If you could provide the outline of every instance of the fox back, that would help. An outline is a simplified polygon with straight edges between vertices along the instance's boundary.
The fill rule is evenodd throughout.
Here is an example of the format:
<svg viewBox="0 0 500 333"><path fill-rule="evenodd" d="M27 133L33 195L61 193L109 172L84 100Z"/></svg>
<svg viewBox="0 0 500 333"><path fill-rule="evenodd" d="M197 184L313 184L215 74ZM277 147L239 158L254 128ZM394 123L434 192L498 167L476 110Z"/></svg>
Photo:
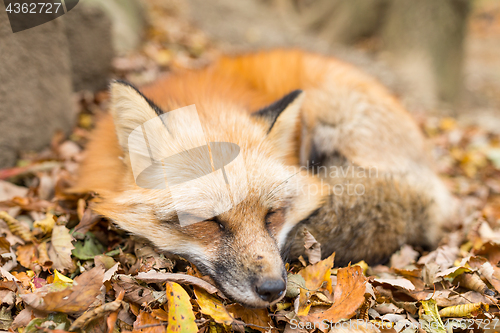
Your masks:
<svg viewBox="0 0 500 333"><path fill-rule="evenodd" d="M111 87L111 112L100 120L89 143L75 191L94 191L99 194L93 209L124 229L149 240L160 249L189 259L204 273L210 275L222 291L232 299L248 306L263 307L280 299L286 286L286 273L281 255L285 252L294 257L303 254L299 229L306 227L323 245L323 257L336 251L340 263L364 259L371 263L383 261L404 243L431 247L436 245L442 225L450 216L452 198L432 168L423 136L413 119L382 85L356 69L335 59L293 50L278 50L232 57L223 57L207 68L173 74L140 90L124 82L112 82ZM165 178L164 170L171 170L165 188L145 187L138 184L134 158L141 153L159 166L150 175L155 179ZM233 143L243 164L217 168L215 143ZM184 175L199 173L203 163L226 182L200 176L188 190L175 186ZM182 147L194 147L206 141L211 164L198 151L180 158L164 160ZM130 138L141 129L147 136L147 149L138 150ZM194 104L197 112L178 119L174 111ZM198 218L197 223L183 225L181 215ZM197 141L192 136L200 132L199 123L204 136ZM228 187L233 195L227 199Z"/></svg>

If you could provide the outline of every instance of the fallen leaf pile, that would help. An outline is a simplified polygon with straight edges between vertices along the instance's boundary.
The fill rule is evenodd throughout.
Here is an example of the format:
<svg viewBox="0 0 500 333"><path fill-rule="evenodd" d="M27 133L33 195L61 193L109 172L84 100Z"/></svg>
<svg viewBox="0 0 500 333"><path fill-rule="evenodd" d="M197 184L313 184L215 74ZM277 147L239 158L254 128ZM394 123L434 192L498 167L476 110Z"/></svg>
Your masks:
<svg viewBox="0 0 500 333"><path fill-rule="evenodd" d="M65 191L72 185L96 116L108 108L107 92L79 93L79 123L69 138L56 133L50 148L40 153L24 154L16 167L0 170L0 330L25 333L40 332L199 332L203 333L242 332L327 332L332 329L375 331L381 330L437 333L472 330L476 332L500 330L500 145L500 137L477 127L462 127L450 118L422 118L421 127L433 145L439 171L460 202L457 218L436 250L427 252L405 245L384 265L370 267L365 262L352 263L347 267L335 267L335 254L321 261L321 245L307 232L304 238L307 257L288 265L288 284L285 298L267 309L249 309L230 301L190 263L181 258L159 253L147 243L117 229L110 222L92 213L93 193L74 195ZM142 51L115 61L116 75L138 84L144 83L177 66L195 67L204 60L211 47L200 32L176 33L154 17L150 35ZM161 7L157 13L170 9Z"/></svg>

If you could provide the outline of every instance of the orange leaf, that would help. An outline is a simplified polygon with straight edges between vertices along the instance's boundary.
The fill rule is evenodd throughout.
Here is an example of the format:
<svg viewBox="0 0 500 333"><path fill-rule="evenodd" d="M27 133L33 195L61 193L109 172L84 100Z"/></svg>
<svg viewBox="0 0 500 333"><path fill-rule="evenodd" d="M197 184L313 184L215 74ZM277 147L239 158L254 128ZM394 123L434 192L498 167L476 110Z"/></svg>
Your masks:
<svg viewBox="0 0 500 333"><path fill-rule="evenodd" d="M335 289L333 305L327 311L311 314L300 318L306 322L319 323L325 320L333 322L350 319L355 313L358 308L362 305L365 300L366 280L359 266L340 268L337 275L337 284Z"/></svg>
<svg viewBox="0 0 500 333"><path fill-rule="evenodd" d="M305 279L306 285L306 289L309 289L311 291L318 290L326 281L326 286L323 287L331 293L333 292L332 287L332 282L330 277L335 255L335 252L331 256L313 265L308 266L298 273Z"/></svg>
<svg viewBox="0 0 500 333"><path fill-rule="evenodd" d="M161 321L156 319L150 314L141 310L136 320L133 325L134 329L131 333L163 333L167 330L164 325L161 325Z"/></svg>
<svg viewBox="0 0 500 333"><path fill-rule="evenodd" d="M36 245L32 243L27 243L29 244L19 246L16 251L17 259L21 265L25 267L26 268L33 269L33 262L37 260L36 255Z"/></svg>

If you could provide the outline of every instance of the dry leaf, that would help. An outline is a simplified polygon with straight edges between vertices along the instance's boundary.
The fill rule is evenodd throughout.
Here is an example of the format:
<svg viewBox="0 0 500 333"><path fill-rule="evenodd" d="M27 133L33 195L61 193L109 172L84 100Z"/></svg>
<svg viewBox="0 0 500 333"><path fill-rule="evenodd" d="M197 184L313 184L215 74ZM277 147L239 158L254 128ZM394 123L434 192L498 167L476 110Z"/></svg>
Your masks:
<svg viewBox="0 0 500 333"><path fill-rule="evenodd" d="M402 288L408 290L415 290L415 287L409 280L401 278L375 278L374 281L383 284L388 284L392 286Z"/></svg>
<svg viewBox="0 0 500 333"><path fill-rule="evenodd" d="M476 316L484 311L488 311L490 307L486 304L480 302L478 303L472 303L453 306L443 308L439 312L440 317L459 317L459 318Z"/></svg>
<svg viewBox="0 0 500 333"><path fill-rule="evenodd" d="M71 252L74 248L72 241L73 239L68 230L64 225L59 226L55 226L52 231L51 245L48 251L49 257L53 263L53 267L61 271L67 270L69 271L73 271L75 267L71 257Z"/></svg>
<svg viewBox="0 0 500 333"><path fill-rule="evenodd" d="M190 298L186 291L178 284L174 282L166 282L166 294L168 301L168 312L169 320L167 330L168 333L176 332L189 333L198 331L198 328L195 322L195 318L190 301Z"/></svg>
<svg viewBox="0 0 500 333"><path fill-rule="evenodd" d="M226 309L222 302L216 297L211 295L204 290L198 287L195 287L194 290L200 310L203 314L208 315L218 323L220 324L229 325L233 322L233 318Z"/></svg>
<svg viewBox="0 0 500 333"><path fill-rule="evenodd" d="M318 263L321 259L321 246L319 242L317 242L313 235L306 229L304 229L303 232L304 236L304 240L305 254L307 255L309 263L314 264Z"/></svg>
<svg viewBox="0 0 500 333"><path fill-rule="evenodd" d="M301 270L299 273L304 279L306 283L306 288L313 291L318 290L322 287L330 292L330 295L333 291L332 286L331 276L330 270L332 269L335 255L335 252L331 256L313 265L308 266Z"/></svg>
<svg viewBox="0 0 500 333"><path fill-rule="evenodd" d="M28 227L23 223L17 220L11 216L5 211L0 211L0 219L4 220L7 224L11 232L15 235L19 236L23 241L27 242L31 242L33 239L33 237Z"/></svg>
<svg viewBox="0 0 500 333"><path fill-rule="evenodd" d="M33 223L33 226L42 230L44 234L48 234L48 233L52 232L56 222L53 214L47 213L45 218L41 220L38 220Z"/></svg>
<svg viewBox="0 0 500 333"><path fill-rule="evenodd" d="M100 293L100 289L102 285L102 279L104 275L104 269L100 267L96 267L91 270L85 272L74 279L73 286L61 291L50 292L51 285L47 285L39 289L32 293L22 294L21 297L25 303L34 308L40 310L51 312L75 313L87 310L90 305L95 301L95 297Z"/></svg>
<svg viewBox="0 0 500 333"><path fill-rule="evenodd" d="M401 269L410 264L414 263L420 254L409 245L406 244L402 246L400 250L392 255L390 261L390 267L395 268Z"/></svg>
<svg viewBox="0 0 500 333"><path fill-rule="evenodd" d="M225 308L231 313L234 319L235 318L241 319L244 323L257 330L264 332L269 331L270 327L271 319L267 309L254 309L246 308L238 304L233 304Z"/></svg>
<svg viewBox="0 0 500 333"><path fill-rule="evenodd" d="M33 269L33 263L38 260L37 259L36 255L37 251L37 248L35 244L31 243L28 244L19 246L18 247L16 251L17 260L18 260L20 264L26 268Z"/></svg>
<svg viewBox="0 0 500 333"><path fill-rule="evenodd" d="M432 333L448 333L446 328L444 325L438 312L436 302L432 299L428 300L421 300L422 308L420 312L419 310L420 320L422 326L427 332Z"/></svg>
<svg viewBox="0 0 500 333"><path fill-rule="evenodd" d="M301 318L303 321L312 322L321 322L325 319L332 322L336 322L349 319L354 316L359 307L364 303L365 299L366 283L367 281L359 266L354 266L352 267L342 268L338 270L337 279L337 284L335 290L333 304L328 310L322 312L310 314L308 316Z"/></svg>
<svg viewBox="0 0 500 333"><path fill-rule="evenodd" d="M134 323L134 329L131 333L165 333L165 327L159 320L155 319L152 315L142 310L137 317L136 321Z"/></svg>
<svg viewBox="0 0 500 333"><path fill-rule="evenodd" d="M218 291L216 287L205 281L199 278L190 275L178 273L163 273L152 270L147 272L141 272L135 277L139 280L150 283L160 283L170 281L181 283L194 285L204 289L210 293L213 294Z"/></svg>
<svg viewBox="0 0 500 333"><path fill-rule="evenodd" d="M140 305L144 303L148 304L156 300L155 295L151 289L144 287L139 285L135 279L128 275L118 274L112 279L113 283L113 288L118 294L121 290L125 290L125 300L135 303Z"/></svg>

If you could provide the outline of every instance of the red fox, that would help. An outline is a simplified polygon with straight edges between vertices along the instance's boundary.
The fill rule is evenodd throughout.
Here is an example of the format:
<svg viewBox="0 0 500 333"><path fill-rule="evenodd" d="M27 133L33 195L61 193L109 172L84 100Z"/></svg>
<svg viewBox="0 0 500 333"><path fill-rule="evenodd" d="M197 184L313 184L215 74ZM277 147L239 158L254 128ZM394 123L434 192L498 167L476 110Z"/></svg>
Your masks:
<svg viewBox="0 0 500 333"><path fill-rule="evenodd" d="M328 57L296 50L276 50L231 57L222 57L207 68L176 73L140 90L124 82L116 81L111 84L111 113L100 120L87 147L87 156L81 167L76 191L97 191L98 198L94 211L112 220L121 228L151 241L158 249L185 257L213 279L222 292L235 301L250 307L265 307L282 298L286 286L285 255L294 258L304 254L301 229L307 228L321 244L323 258L336 251L336 265L364 260L371 264L382 262L406 242L424 248L437 246L442 228L453 212L452 197L433 169L423 135L409 114L388 91L375 80L349 65ZM232 168L231 177L244 181L247 193L243 200L214 217L185 227L179 223L173 196L182 194L144 188L136 184L130 158L129 135L148 121L169 112L192 104L196 106L207 142L227 142L239 145L246 171ZM221 197L222 186L205 186L192 201ZM183 140L188 140L192 125L180 123L177 132ZM174 166L181 173L186 168L195 168L197 161L189 160ZM158 133L155 145L168 148L174 144Z"/></svg>

